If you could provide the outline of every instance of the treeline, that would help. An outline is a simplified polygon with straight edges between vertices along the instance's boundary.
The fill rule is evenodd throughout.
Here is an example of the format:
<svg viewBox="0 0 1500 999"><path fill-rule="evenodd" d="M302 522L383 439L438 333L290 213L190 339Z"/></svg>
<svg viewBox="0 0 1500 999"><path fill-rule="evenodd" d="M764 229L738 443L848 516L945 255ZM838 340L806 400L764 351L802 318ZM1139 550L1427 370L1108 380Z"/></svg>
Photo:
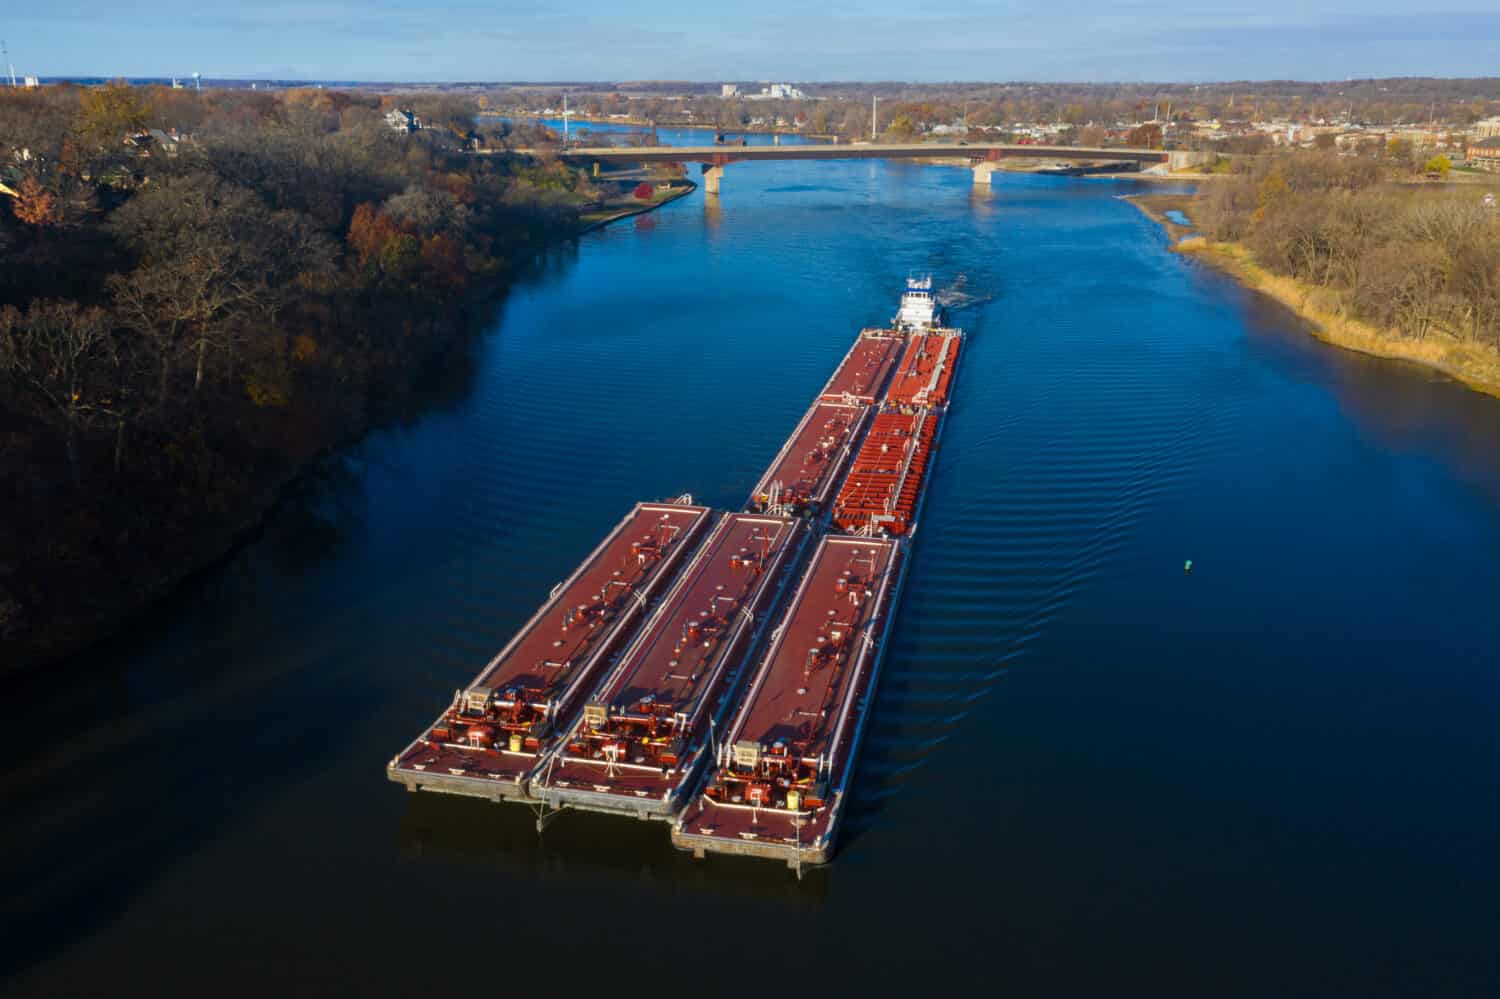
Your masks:
<svg viewBox="0 0 1500 999"><path fill-rule="evenodd" d="M1244 244L1263 267L1318 288L1320 311L1348 314L1404 337L1423 339L1437 333L1500 348L1500 213L1480 190L1463 186L1447 190L1388 181L1378 160L1321 153L1293 153L1242 160L1234 176L1206 186L1193 202L1192 217L1204 235L1211 240Z"/></svg>
<svg viewBox="0 0 1500 999"><path fill-rule="evenodd" d="M462 303L500 286L550 243L573 234L589 182L559 163L469 154L476 143L505 143L504 129L477 134L472 101L436 93L398 102L421 118L421 131L396 130L387 120L396 98L319 90L193 92L111 85L0 91L0 555L0 649L62 650L77 644L76 620L103 619L214 553L205 540L264 500L258 495L314 453L363 429L406 392L415 369L454 340Z"/></svg>
<svg viewBox="0 0 1500 999"><path fill-rule="evenodd" d="M915 128L964 121L971 126L1000 129L1019 122L1063 124L1077 128L1138 123L1157 117L1181 122L1215 119L1241 122L1347 120L1374 126L1435 121L1459 128L1500 112L1500 78L1454 80L1407 78L1327 82L1253 81L1194 84L1150 83L864 83L800 85L812 99L800 101L720 99L716 85L665 84L655 87L637 84L615 88L581 85L567 89L572 108L590 115L623 114L666 122L691 121L728 128L746 124L751 117L775 116L789 122L801 114L809 131L854 139L869 136L871 97L879 97L881 132L903 115ZM557 88L516 88L482 95L493 107L561 107L564 90Z"/></svg>

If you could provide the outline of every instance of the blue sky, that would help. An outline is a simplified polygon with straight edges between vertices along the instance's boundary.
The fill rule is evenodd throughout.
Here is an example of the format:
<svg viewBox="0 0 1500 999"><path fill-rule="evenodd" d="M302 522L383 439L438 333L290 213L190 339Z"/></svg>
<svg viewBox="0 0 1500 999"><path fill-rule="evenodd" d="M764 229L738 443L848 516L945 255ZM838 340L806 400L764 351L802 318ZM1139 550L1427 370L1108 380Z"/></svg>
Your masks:
<svg viewBox="0 0 1500 999"><path fill-rule="evenodd" d="M1414 11L1410 2L1270 0L1219 6L1185 0L1080 0L1051 4L957 0L805 0L661 5L580 0L525 4L510 0L259 0L157 0L150 2L14 1L0 21L17 73L80 75L251 77L388 80L786 79L795 81L866 80L1190 80L1500 75L1500 3L1456 0L1435 11Z"/></svg>

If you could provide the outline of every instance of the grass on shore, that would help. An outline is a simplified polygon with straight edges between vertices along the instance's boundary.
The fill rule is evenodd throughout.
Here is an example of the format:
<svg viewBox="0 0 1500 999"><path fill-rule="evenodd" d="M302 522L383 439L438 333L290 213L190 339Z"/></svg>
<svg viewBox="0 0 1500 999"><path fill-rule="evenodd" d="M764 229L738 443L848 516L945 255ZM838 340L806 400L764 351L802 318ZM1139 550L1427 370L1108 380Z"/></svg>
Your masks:
<svg viewBox="0 0 1500 999"><path fill-rule="evenodd" d="M632 195L607 201L596 210L581 213L579 217L580 232L585 232L613 221L647 212L686 195L697 189L697 184L687 180L676 180L665 190L656 190L649 200L636 198Z"/></svg>
<svg viewBox="0 0 1500 999"><path fill-rule="evenodd" d="M1176 209L1191 219L1192 194L1164 194L1131 196L1124 198L1167 230L1174 250L1199 260L1231 276L1245 286L1270 297L1304 320L1310 333L1324 342L1373 356L1417 364L1433 369L1482 393L1500 398L1500 352L1486 345L1466 341L1438 330L1419 341L1350 317L1337 289L1320 288L1272 272L1257 264L1249 250L1241 244L1213 242L1168 219L1165 212Z"/></svg>
<svg viewBox="0 0 1500 999"><path fill-rule="evenodd" d="M1420 340L1400 335L1349 316L1336 290L1315 287L1290 277L1274 274L1256 263L1247 248L1237 244L1211 242L1201 237L1189 237L1178 242L1175 249L1201 260L1236 278L1242 284L1274 299L1306 321L1312 334L1322 341L1373 356L1418 364L1438 371L1482 393L1500 398L1500 352L1486 345L1467 342L1439 330Z"/></svg>

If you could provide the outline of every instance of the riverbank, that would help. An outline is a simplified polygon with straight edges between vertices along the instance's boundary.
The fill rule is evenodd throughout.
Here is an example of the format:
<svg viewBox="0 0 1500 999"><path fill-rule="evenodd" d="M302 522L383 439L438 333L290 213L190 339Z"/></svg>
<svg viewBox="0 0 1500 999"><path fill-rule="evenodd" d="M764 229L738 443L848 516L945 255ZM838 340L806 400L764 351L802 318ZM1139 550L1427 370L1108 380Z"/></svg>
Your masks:
<svg viewBox="0 0 1500 999"><path fill-rule="evenodd" d="M457 301L440 306L414 302L405 311L397 301L377 312L403 331L397 350L380 363L387 374L358 399L332 403L276 423L262 408L246 405L231 421L259 421L258 445L221 455L221 463L238 465L233 488L225 487L195 506L152 474L62 504L28 501L22 493L0 501L10 539L0 558L0 676L20 674L88 651L152 612L259 537L277 509L301 495L310 475L372 432L413 417L421 409L422 383L440 378L445 362L483 332L514 279L506 277L468 289ZM648 202L607 204L602 212L580 214L577 224L556 234L561 243L618 220L655 210L696 190L694 182L679 178ZM224 427L210 420L200 434L223 447ZM21 433L0 419L0 432ZM39 542L47 554L32 550Z"/></svg>
<svg viewBox="0 0 1500 999"><path fill-rule="evenodd" d="M1500 397L1500 351L1464 341L1438 330L1421 340L1404 337L1349 316L1336 290L1315 287L1293 278L1276 274L1259 265L1246 247L1232 243L1213 242L1193 233L1193 227L1175 222L1165 213L1177 210L1190 220L1191 194L1127 196L1123 198L1166 230L1174 251L1196 259L1238 280L1241 284L1272 299L1302 319L1309 334L1327 343L1372 356L1416 364L1434 370L1486 395Z"/></svg>
<svg viewBox="0 0 1500 999"><path fill-rule="evenodd" d="M579 235L604 227L612 222L653 211L671 202L687 196L697 189L697 184L691 180L679 179L665 183L666 191L658 190L651 200L636 200L634 204L623 202L608 202L597 211L581 213Z"/></svg>

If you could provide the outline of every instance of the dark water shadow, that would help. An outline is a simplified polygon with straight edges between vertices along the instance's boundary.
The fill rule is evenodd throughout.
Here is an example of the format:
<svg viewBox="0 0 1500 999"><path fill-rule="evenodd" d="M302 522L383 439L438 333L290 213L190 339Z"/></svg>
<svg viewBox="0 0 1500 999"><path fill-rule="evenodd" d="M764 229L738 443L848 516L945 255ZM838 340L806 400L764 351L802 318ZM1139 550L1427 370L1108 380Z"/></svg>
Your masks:
<svg viewBox="0 0 1500 999"><path fill-rule="evenodd" d="M537 834L533 810L515 803L499 804L428 793L411 794L397 833L403 856L418 861L463 865L508 883L534 882L540 890L558 890L572 882L631 884L664 895L679 896L687 892L768 900L801 907L819 905L827 897L833 872L828 868L806 868L801 879L779 865L748 858L712 857L700 860L671 846L668 823L569 810L554 815L542 834Z"/></svg>
<svg viewBox="0 0 1500 999"><path fill-rule="evenodd" d="M214 647L228 639L241 615L237 604L257 591L336 559L364 536L366 480L378 452L367 438L313 463L283 494L254 533L216 563L193 576L118 634L65 661L0 680L0 744L5 750L0 782L7 820L0 828L0 933L9 945L0 951L0 981L55 957L126 915L135 899L236 821L281 794L327 749L327 723L321 711L286 711L286 699L337 702L341 724L356 728L388 700L378 690L340 684L340 671L319 669L328 650L265 657L232 673L215 669ZM415 375L411 388L381 418L382 425L411 426L434 413L459 409L474 390L488 331L496 330L508 296L498 296L465 312L463 336ZM532 260L517 288L562 280L578 255L574 242ZM217 748L222 737L237 740L231 751ZM294 611L316 621L316 606Z"/></svg>

